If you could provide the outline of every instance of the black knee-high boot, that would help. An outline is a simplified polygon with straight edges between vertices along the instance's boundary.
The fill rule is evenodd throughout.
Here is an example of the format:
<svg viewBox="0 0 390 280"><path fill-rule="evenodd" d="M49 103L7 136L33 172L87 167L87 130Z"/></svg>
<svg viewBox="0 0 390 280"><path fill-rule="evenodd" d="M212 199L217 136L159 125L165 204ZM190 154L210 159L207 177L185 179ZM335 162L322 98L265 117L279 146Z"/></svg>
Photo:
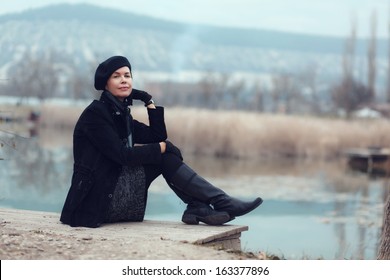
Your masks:
<svg viewBox="0 0 390 280"><path fill-rule="evenodd" d="M175 152L167 152L163 155L162 174L169 186L183 202L187 204L187 207L182 216L182 221L187 224L198 224L201 222L211 225L221 225L231 220L232 219L227 212L222 211L218 211L214 209L207 203L202 202L188 194L186 194L181 190L175 187L171 182L171 177L175 174L177 170L182 164L182 157L180 151L170 142L169 148Z"/></svg>
<svg viewBox="0 0 390 280"><path fill-rule="evenodd" d="M171 177L170 182L174 187L187 195L191 196L204 203L213 205L215 211L223 211L228 213L231 219L237 216L241 216L246 214L258 207L263 201L260 197L257 198L249 202L239 200L228 195L223 191L216 187L200 176L197 173L184 163L178 168L175 174Z"/></svg>
<svg viewBox="0 0 390 280"><path fill-rule="evenodd" d="M175 186L168 182L169 186L182 201L188 205L182 216L182 222L189 224L199 224L199 221L209 225L221 225L228 222L232 220L227 212L214 210L210 205L200 201L185 194L181 191L176 188Z"/></svg>

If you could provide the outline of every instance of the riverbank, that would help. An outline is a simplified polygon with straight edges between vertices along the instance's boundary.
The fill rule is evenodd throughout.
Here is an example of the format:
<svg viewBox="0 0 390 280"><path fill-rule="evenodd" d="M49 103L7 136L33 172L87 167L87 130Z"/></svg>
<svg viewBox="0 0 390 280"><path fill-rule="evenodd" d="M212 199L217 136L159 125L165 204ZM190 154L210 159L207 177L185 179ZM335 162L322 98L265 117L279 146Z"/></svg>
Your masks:
<svg viewBox="0 0 390 280"><path fill-rule="evenodd" d="M214 235L227 230L236 230L240 227L231 225L219 227L214 227L203 225L191 226L178 223L145 221L144 223L124 223L108 225L96 229L82 228L74 228L61 224L57 213L43 212L9 209L2 208L0 222L1 233L0 240L0 260L74 260L79 259L99 260L103 259L110 260L227 260L254 259L265 259L266 255L260 254L256 255L231 249L224 249L216 245L210 246L196 245L194 241L194 232L198 231L198 236L203 237Z"/></svg>

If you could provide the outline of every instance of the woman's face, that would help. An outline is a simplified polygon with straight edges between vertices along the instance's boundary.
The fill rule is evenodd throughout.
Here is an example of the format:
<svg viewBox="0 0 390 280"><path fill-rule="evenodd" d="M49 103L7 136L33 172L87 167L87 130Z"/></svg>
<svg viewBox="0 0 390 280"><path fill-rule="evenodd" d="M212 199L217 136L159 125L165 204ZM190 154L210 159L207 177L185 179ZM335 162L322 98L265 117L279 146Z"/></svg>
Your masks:
<svg viewBox="0 0 390 280"><path fill-rule="evenodd" d="M127 97L129 96L132 90L132 75L128 67L124 65L124 67L117 69L110 77L107 81L106 88L112 95L116 97L120 100L122 101Z"/></svg>

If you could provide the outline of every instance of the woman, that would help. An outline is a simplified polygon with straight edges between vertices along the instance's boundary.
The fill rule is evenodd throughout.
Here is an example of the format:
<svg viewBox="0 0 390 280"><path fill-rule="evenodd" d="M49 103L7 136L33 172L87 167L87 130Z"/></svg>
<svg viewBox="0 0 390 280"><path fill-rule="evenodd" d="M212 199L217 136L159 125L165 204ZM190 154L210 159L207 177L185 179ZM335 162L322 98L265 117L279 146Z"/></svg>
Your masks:
<svg viewBox="0 0 390 280"><path fill-rule="evenodd" d="M184 163L180 150L167 140L167 134L164 119L164 108L155 105L150 94L132 88L132 70L129 61L124 56L113 56L101 63L96 70L94 87L103 91L99 100L95 100L84 110L75 126L73 140L74 168L71 184L60 218L63 223L74 226L97 227L104 223L127 221L143 221L147 198L147 191L152 181L162 174L169 186L187 206L182 217L183 222L189 224L197 224L201 222L211 225L221 225L253 210L263 202L260 197L248 203L231 197L205 180ZM149 126L133 119L129 107L134 99L144 101L149 117Z"/></svg>

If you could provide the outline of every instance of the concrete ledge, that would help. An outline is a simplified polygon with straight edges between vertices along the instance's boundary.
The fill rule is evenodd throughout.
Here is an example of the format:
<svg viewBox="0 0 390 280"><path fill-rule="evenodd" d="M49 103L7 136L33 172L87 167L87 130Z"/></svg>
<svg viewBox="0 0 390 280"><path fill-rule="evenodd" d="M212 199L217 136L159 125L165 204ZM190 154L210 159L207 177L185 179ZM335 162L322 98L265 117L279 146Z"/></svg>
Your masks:
<svg viewBox="0 0 390 280"><path fill-rule="evenodd" d="M206 259L212 259L222 257L231 259L233 254L215 250L216 247L226 249L241 250L240 240L241 232L249 230L247 226L227 225L219 226L197 225L187 225L180 222L153 221L147 220L143 222L133 223L128 222L124 223L107 224L95 229L79 227L75 228L62 224L59 220L59 214L54 213L8 209L0 208L0 227L2 234L2 243L0 253L1 259L5 259L7 252L11 259L14 251L22 250L25 259L34 258L34 254L29 255L29 251L35 252L34 248L38 248L38 256L40 251L46 253L44 258L52 258L48 250L55 249L55 258L65 256L70 259L87 258L99 259L104 258L122 258L129 259L129 250L136 258L189 259L202 259L207 250ZM61 250L64 246L79 255L74 256L67 254ZM112 257L108 257L105 253L99 254L95 253L103 250L110 251ZM156 255L148 255L152 251L161 253ZM83 255L85 250L92 253L92 255ZM212 256L215 252L220 255L229 254L225 256ZM206 248L206 246L193 246L202 245L213 246L214 248ZM28 245L29 238L33 244ZM46 248L40 249L40 244ZM83 251L82 246L88 246ZM128 253L122 254L123 249ZM58 247L58 243L65 245ZM189 254L183 254L184 250ZM38 237L38 241L33 240ZM179 251L179 256L175 255Z"/></svg>

